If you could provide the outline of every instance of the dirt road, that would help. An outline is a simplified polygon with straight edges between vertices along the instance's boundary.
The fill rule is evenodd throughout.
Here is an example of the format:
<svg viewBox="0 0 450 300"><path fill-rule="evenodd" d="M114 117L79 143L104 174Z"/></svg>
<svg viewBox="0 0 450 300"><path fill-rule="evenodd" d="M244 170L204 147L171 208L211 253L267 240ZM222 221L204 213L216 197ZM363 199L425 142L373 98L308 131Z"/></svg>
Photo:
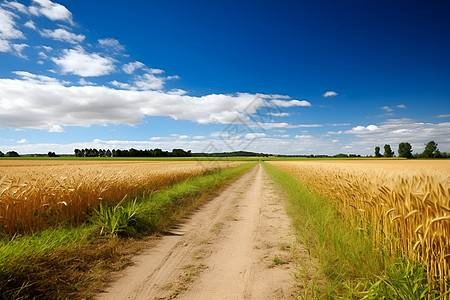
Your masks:
<svg viewBox="0 0 450 300"><path fill-rule="evenodd" d="M273 299L293 299L300 290L295 278L296 267L293 261L293 255L307 255L304 250L296 243L293 228L284 208L284 199L260 164L231 185L218 196L203 206L179 227L171 230L171 233L161 238L156 245L137 257L134 265L126 269L116 282L102 294L97 299Z"/></svg>

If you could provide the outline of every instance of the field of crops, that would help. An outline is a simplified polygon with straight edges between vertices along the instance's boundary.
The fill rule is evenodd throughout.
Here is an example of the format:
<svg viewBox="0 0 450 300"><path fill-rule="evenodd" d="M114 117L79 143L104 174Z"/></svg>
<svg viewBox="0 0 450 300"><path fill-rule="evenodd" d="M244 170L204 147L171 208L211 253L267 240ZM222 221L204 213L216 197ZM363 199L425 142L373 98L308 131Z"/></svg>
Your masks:
<svg viewBox="0 0 450 300"><path fill-rule="evenodd" d="M159 161L143 162L121 161L76 161L54 160L0 160L0 233L11 234L18 232L39 230L66 221L76 224L84 220L89 213L101 203L114 203L119 201L126 195L131 197L148 194L179 181L210 172L218 168L229 168L243 163L235 162Z"/></svg>
<svg viewBox="0 0 450 300"><path fill-rule="evenodd" d="M445 282L449 278L450 266L450 161L356 161L325 161L269 162L270 164L287 172L297 179L328 198L336 201L336 206L355 228L362 228L365 232L370 234L375 247L381 249L393 257L400 251L404 256L426 264L429 281L439 281L441 291L448 289Z"/></svg>

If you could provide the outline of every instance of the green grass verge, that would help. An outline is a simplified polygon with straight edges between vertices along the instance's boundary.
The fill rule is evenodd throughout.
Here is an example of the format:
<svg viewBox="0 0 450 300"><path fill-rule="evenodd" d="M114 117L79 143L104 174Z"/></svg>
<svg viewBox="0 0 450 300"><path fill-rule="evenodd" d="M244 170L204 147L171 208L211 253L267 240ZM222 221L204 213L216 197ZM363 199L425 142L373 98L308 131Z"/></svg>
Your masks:
<svg viewBox="0 0 450 300"><path fill-rule="evenodd" d="M310 255L317 257L321 265L321 271L326 278L326 282L312 283L305 295L314 295L313 299L333 299L341 297L347 299L361 296L360 292L364 289L364 284L375 278L375 275L380 274L384 268L384 259L381 253L372 247L372 244L358 228L352 228L330 201L324 198L319 194L307 189L296 180L286 173L268 164L263 164L267 171L286 193L288 204L287 210L293 221L293 224L297 231L300 242L304 244ZM301 266L302 262L298 262Z"/></svg>
<svg viewBox="0 0 450 300"><path fill-rule="evenodd" d="M137 208L131 222L126 224L131 230L118 231L114 234L107 235L101 234L102 223L96 215L83 225L78 227L62 226L30 235L0 238L0 290L3 299L33 298L62 299L84 297L101 285L109 272L120 269L129 264L129 258L139 250L143 243L144 238L156 232L161 232L165 230L188 211L206 201L220 190L249 170L254 164L247 164L234 168L215 172L207 175L191 178L145 198L136 199Z"/></svg>

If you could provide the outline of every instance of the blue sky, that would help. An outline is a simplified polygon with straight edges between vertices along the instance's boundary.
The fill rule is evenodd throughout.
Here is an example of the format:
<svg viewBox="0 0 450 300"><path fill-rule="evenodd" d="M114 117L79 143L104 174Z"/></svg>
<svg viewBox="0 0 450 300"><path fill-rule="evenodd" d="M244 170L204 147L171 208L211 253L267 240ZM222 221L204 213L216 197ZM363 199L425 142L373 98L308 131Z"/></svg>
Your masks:
<svg viewBox="0 0 450 300"><path fill-rule="evenodd" d="M167 150L178 148L200 152L244 150L280 154L331 154L344 153L373 154L374 147L390 144L396 153L399 142L411 142L414 152L422 152L426 141L435 140L441 151L450 151L450 5L447 1L136 1L39 0L24 1L0 0L0 152L14 150L20 153L73 153L74 148L160 148Z"/></svg>

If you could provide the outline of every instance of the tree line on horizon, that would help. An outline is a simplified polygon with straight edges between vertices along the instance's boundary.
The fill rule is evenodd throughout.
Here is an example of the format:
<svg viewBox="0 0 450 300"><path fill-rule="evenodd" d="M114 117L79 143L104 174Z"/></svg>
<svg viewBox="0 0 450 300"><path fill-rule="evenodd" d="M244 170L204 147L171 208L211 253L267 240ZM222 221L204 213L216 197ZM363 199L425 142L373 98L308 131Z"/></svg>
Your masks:
<svg viewBox="0 0 450 300"><path fill-rule="evenodd" d="M410 159L415 158L450 158L450 153L444 152L440 152L437 146L439 145L435 141L431 141L427 143L426 142L424 151L422 153L418 153L412 154L412 145L408 142L401 142L398 147L398 157L402 157ZM375 157L394 157L395 153L394 152L389 144L384 144L384 154L380 154L380 147L378 146L375 147Z"/></svg>
<svg viewBox="0 0 450 300"><path fill-rule="evenodd" d="M143 150L131 148L128 150L112 149L103 149L88 148L84 149L74 149L75 157L197 157L201 156L210 157L252 156L267 157L273 154L258 153L243 151L216 153L192 153L191 150L186 151L182 149L174 149L171 151L164 151L158 148L154 149L147 149ZM435 141L431 141L425 144L425 150L421 153L412 154L412 145L408 142L403 142L398 145L398 157L410 158L450 158L450 153L444 152L440 152ZM356 154L346 154L340 153L332 156L328 155L274 155L278 157L295 157L318 158L355 158L363 156ZM384 144L384 154L380 153L381 149L378 145L375 148L375 157L379 158L384 157L394 157L395 153L389 144ZM20 157L21 155L15 151L9 151L5 154L0 150L0 157ZM55 152L49 151L47 155L43 154L37 154L33 156L39 156L58 157ZM368 157L374 157L370 155Z"/></svg>
<svg viewBox="0 0 450 300"><path fill-rule="evenodd" d="M128 150L112 149L114 150L107 149L103 149L87 148L85 149L75 149L74 152L76 157L191 157L192 155L191 150L186 151L182 149L174 149L170 152L168 151L164 151L158 148L154 149L147 149L143 150L131 148Z"/></svg>
<svg viewBox="0 0 450 300"><path fill-rule="evenodd" d="M1 150L0 152L0 157L20 157L19 153L15 151L8 151L5 155Z"/></svg>

